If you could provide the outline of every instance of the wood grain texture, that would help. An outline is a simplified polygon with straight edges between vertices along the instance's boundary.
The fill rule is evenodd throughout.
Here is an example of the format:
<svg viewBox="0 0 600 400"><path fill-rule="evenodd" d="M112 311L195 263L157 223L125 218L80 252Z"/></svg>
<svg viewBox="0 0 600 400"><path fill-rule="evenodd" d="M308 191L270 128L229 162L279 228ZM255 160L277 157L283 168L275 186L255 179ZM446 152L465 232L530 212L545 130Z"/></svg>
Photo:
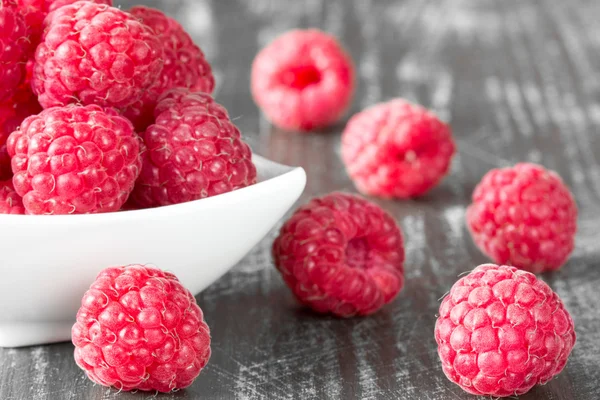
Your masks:
<svg viewBox="0 0 600 400"><path fill-rule="evenodd" d="M360 80L352 112L398 95L430 107L452 124L460 148L450 176L426 197L413 201L376 201L395 216L405 231L407 250L407 285L395 302L370 318L345 320L316 316L297 307L271 263L270 248L275 230L233 270L197 297L213 333L212 361L192 387L159 399L473 399L445 378L439 365L433 331L439 300L461 274L488 260L476 250L464 225L464 212L473 188L488 169L521 161L536 161L558 171L574 191L580 207L580 224L576 251L562 271L542 276L563 298L574 319L579 339L566 369L549 384L535 388L520 399L600 399L600 264L600 129L600 23L600 2L589 0L502 1L492 0L302 0L138 1L164 9L187 27L214 65L218 83L216 98L225 105L257 153L282 163L304 166L310 179L302 201L335 190L354 190L338 157L342 123L328 131L307 135L287 134L271 127L260 115L249 94L249 69L256 51L277 35L293 27L320 27L339 36L356 61ZM71 343L22 349L0 349L0 400L82 399L153 399L151 394L127 394L93 385L74 364ZM137 2L114 0L125 9Z"/></svg>

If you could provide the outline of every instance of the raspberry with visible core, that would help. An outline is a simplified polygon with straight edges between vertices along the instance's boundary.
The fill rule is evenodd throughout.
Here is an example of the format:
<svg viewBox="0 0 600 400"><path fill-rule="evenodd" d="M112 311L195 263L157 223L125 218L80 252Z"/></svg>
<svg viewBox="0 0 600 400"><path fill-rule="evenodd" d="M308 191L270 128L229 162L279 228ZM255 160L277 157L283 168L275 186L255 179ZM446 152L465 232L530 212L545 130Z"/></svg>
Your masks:
<svg viewBox="0 0 600 400"><path fill-rule="evenodd" d="M176 20L165 15L162 11L142 6L136 6L131 9L130 13L152 29L162 43L164 50L164 67L159 79L155 83L145 94L141 100L124 110L124 115L132 121L139 132L143 131L154 122L154 109L158 99L165 91L178 87L187 88L195 92L199 91L211 94L215 86L215 82L211 67L200 48L195 44L190 36Z"/></svg>
<svg viewBox="0 0 600 400"><path fill-rule="evenodd" d="M18 128L25 118L38 113L42 110L37 100L37 96L33 94L28 84L24 83L17 91L10 100L0 103L0 180L12 178L11 163L6 147L6 142L10 134Z"/></svg>
<svg viewBox="0 0 600 400"><path fill-rule="evenodd" d="M422 195L437 185L448 172L456 148L450 128L431 112L420 106L401 99L396 99L368 108L352 117L348 123L342 135L341 155L347 171L359 191L364 194L387 198L410 198Z"/></svg>
<svg viewBox="0 0 600 400"><path fill-rule="evenodd" d="M24 214L25 210L23 206L21 197L15 192L11 179L6 181L0 181L0 214Z"/></svg>
<svg viewBox="0 0 600 400"><path fill-rule="evenodd" d="M485 175L474 191L472 204L468 207L466 215L467 225L477 246L496 263L508 264L535 273L559 269L566 261L574 248L578 212L576 203L570 191L557 174L539 165L528 163L521 163L512 167L492 170Z"/></svg>
<svg viewBox="0 0 600 400"><path fill-rule="evenodd" d="M444 373L453 382L469 393L497 397L517 396L525 393L538 384L544 384L560 373L566 364L576 340L573 321L558 295L545 283L530 273L513 267L486 264L478 267L469 274L456 282L441 304L435 328L435 337Z"/></svg>
<svg viewBox="0 0 600 400"><path fill-rule="evenodd" d="M0 0L0 102L6 101L10 99L18 89L25 79L26 73L25 69L27 60L30 56L32 48L29 38L29 34L24 17L19 12L19 10L14 0Z"/></svg>
<svg viewBox="0 0 600 400"><path fill-rule="evenodd" d="M118 211L127 199L141 170L140 141L130 122L110 109L105 110L98 106L69 105L45 110L39 114L25 119L18 130L12 133L7 142L8 153L12 158L13 182L17 192L22 198L28 214L74 214L97 213Z"/></svg>
<svg viewBox="0 0 600 400"><path fill-rule="evenodd" d="M45 21L45 28L41 44L37 47L32 85L34 91L39 97L40 104L45 108L64 105L75 102L120 108L126 107L141 99L144 92L158 79L163 67L163 52L162 45L152 30L127 13L107 5L81 1L55 10Z"/></svg>
<svg viewBox="0 0 600 400"><path fill-rule="evenodd" d="M125 391L135 390L169 392L190 386L208 362L211 354L209 328L203 318L203 314L194 297L178 280L174 274L142 265L107 268L100 273L83 297L72 332L72 341L75 346L74 360L93 382Z"/></svg>
<svg viewBox="0 0 600 400"><path fill-rule="evenodd" d="M163 94L155 110L156 123L148 128L142 135L147 150L143 155L143 168L132 196L133 201L140 207L145 208L176 204L200 199L236 190L256 183L257 171L251 159L252 153L249 146L243 141L239 130L230 120L226 110L205 93L192 93L187 89L175 89Z"/></svg>
<svg viewBox="0 0 600 400"><path fill-rule="evenodd" d="M274 262L287 285L301 303L320 313L331 313L340 317L372 314L394 299L403 287L404 279L404 249L402 232L392 217L378 206L358 196L335 192L320 198L316 198L298 209L283 226L273 245Z"/></svg>
<svg viewBox="0 0 600 400"><path fill-rule="evenodd" d="M294 30L281 35L258 53L252 65L251 80L251 90L255 101L272 123L284 129L306 131L325 127L339 120L351 104L354 92L354 66L350 57L333 36L315 29Z"/></svg>

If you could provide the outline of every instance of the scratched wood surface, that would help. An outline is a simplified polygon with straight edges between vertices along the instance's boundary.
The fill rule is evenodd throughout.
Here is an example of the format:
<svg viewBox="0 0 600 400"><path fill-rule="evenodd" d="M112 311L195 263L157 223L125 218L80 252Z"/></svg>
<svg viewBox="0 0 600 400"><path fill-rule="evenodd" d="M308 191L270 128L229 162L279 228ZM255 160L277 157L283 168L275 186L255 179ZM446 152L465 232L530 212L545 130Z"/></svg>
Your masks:
<svg viewBox="0 0 600 400"><path fill-rule="evenodd" d="M269 253L274 231L227 275L198 296L213 335L213 355L209 365L190 389L159 397L165 399L473 399L444 377L437 358L433 329L439 300L460 274L487 260L473 246L464 225L464 212L474 185L488 169L525 160L539 162L559 172L573 189L581 209L577 249L562 271L542 276L564 300L575 321L579 341L565 370L547 385L535 388L521 399L600 399L600 260L600 164L596 154L600 153L600 5L600 1L448 0L373 1L365 0L230 0L144 1L161 8L181 20L205 51L214 66L218 82L216 97L227 107L257 153L283 163L304 166L310 179L302 200L337 189L354 190L337 155L343 123L327 132L303 136L287 134L272 128L259 114L249 95L249 66L258 49L278 34L294 27L320 27L339 36L357 62L359 86L352 113L381 100L402 96L433 109L452 124L460 148L449 177L426 197L416 201L377 201L402 224L407 243L406 286L396 302L371 318L344 320L316 316L297 307L272 264ZM127 394L93 385L74 364L71 343L29 348L0 350L0 400L78 399L150 399L151 394ZM125 9L136 2L114 0Z"/></svg>

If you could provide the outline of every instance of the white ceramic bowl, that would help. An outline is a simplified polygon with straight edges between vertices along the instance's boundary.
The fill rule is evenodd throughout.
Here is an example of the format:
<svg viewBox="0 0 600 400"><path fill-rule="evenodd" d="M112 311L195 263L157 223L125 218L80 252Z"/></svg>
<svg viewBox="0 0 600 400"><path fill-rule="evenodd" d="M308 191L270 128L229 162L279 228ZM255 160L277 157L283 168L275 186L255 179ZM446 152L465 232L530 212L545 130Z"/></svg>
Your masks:
<svg viewBox="0 0 600 400"><path fill-rule="evenodd" d="M300 196L306 184L306 176L303 169L284 166L255 155L254 160L258 170L259 183L249 187L210 198L177 205L145 210L92 215L38 216L0 215L0 347L14 347L70 340L70 333L82 296L100 271L109 266L137 263L151 264L174 273L192 293L200 292L224 274L250 251L286 213Z"/></svg>

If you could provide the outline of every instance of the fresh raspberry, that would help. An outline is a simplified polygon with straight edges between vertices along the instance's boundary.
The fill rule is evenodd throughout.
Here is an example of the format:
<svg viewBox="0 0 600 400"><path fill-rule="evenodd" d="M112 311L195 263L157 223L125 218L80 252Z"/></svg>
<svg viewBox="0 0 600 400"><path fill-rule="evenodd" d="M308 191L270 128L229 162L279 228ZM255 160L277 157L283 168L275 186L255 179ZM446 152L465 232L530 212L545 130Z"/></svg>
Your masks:
<svg viewBox="0 0 600 400"><path fill-rule="evenodd" d="M113 110L104 110L99 106L70 105L47 109L37 115L26 118L18 130L12 133L7 142L8 152L12 158L13 182L17 193L23 197L24 206L29 214L80 214L118 211L127 199L141 170L140 141L130 122Z"/></svg>
<svg viewBox="0 0 600 400"><path fill-rule="evenodd" d="M142 208L170 205L199 199L224 193L256 183L257 171L251 159L252 154L250 148L242 139L239 130L230 120L226 110L205 93L192 93L186 89L175 89L163 94L155 110L156 123L148 128L142 135L147 151L143 156L143 166L141 174L131 198Z"/></svg>
<svg viewBox="0 0 600 400"><path fill-rule="evenodd" d="M274 262L286 283L300 302L320 313L331 313L340 317L372 314L394 299L403 287L404 279L404 250L402 233L392 217L378 206L358 196L335 192L320 198L316 198L299 208L283 226L273 245Z"/></svg>
<svg viewBox="0 0 600 400"><path fill-rule="evenodd" d="M17 2L20 12L24 17L30 32L31 41L36 47L39 43L43 30L43 22L48 13L66 5L68 5L76 2L80 0L11 0ZM100 4L112 5L112 0L85 0Z"/></svg>
<svg viewBox="0 0 600 400"><path fill-rule="evenodd" d="M573 250L577 225L577 206L571 193L558 175L539 165L528 163L522 163L509 168L491 170L486 174L473 193L473 201L466 213L467 224L477 246L496 263L508 264L535 273L559 269L566 261Z"/></svg>
<svg viewBox="0 0 600 400"><path fill-rule="evenodd" d="M21 197L15 192L11 179L6 181L0 181L0 214L24 214L25 212L22 201Z"/></svg>
<svg viewBox="0 0 600 400"><path fill-rule="evenodd" d="M170 89L178 87L189 88L192 92L200 91L210 94L214 91L215 82L211 67L200 48L195 44L190 36L176 20L165 15L162 11L142 6L136 6L131 9L130 13L152 29L160 40L164 47L164 68L159 80L146 92L142 99L126 109L123 114L132 121L139 132L143 131L154 122L154 108L160 95Z"/></svg>
<svg viewBox="0 0 600 400"><path fill-rule="evenodd" d="M180 283L175 275L142 265L107 268L100 273L83 297L76 322L72 329L72 341L75 346L75 360L91 380L103 386L112 386L124 391L134 390L168 392L190 386L208 362L211 354L209 329L193 295Z"/></svg>
<svg viewBox="0 0 600 400"><path fill-rule="evenodd" d="M480 266L454 284L449 294L441 304L435 328L435 336L438 346L438 352L444 372L449 379L471 394L504 397L523 394L538 384L544 384L562 371L576 340L573 321L558 295L545 283L530 273L513 267L486 264Z"/></svg>
<svg viewBox="0 0 600 400"><path fill-rule="evenodd" d="M447 173L456 149L450 128L429 111L424 108L401 99L395 99L371 107L353 116L344 130L342 137L341 155L347 170L358 190L364 194L387 198L409 198L423 195L439 183Z"/></svg>
<svg viewBox="0 0 600 400"><path fill-rule="evenodd" d="M42 110L37 100L37 98L32 92L28 84L23 84L17 91L10 100L0 103L0 180L8 179L12 177L11 165L10 159L6 147L6 142L10 134L17 129L25 118L38 113Z"/></svg>
<svg viewBox="0 0 600 400"><path fill-rule="evenodd" d="M0 0L0 102L10 99L25 79L25 67L32 48L28 35L28 29L24 18L20 13L13 0Z"/></svg>
<svg viewBox="0 0 600 400"><path fill-rule="evenodd" d="M251 90L255 101L272 123L286 130L300 130L305 131L325 127L339 120L351 103L354 92L354 66L350 57L333 36L315 29L293 30L280 36L258 53L253 63L251 75Z"/></svg>
<svg viewBox="0 0 600 400"><path fill-rule="evenodd" d="M110 6L84 1L58 8L45 20L45 28L41 43L37 48L32 86L39 99L41 105L45 108L64 105L75 102L120 108L126 107L141 99L142 95L158 78L163 66L163 52L161 43L152 30L127 13Z"/></svg>

